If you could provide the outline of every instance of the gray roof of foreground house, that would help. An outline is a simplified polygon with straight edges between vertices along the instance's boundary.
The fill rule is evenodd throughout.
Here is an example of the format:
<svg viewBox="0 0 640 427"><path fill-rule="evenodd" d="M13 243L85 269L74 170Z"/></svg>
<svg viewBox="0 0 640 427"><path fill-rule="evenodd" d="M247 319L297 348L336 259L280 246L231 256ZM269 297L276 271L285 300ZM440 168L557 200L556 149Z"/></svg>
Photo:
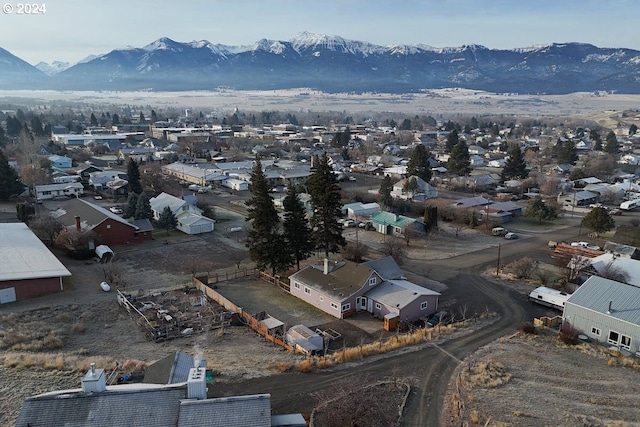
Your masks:
<svg viewBox="0 0 640 427"><path fill-rule="evenodd" d="M211 427L272 427L270 395L264 394L206 399L200 400L188 399L187 385L183 383L178 385L131 384L127 385L109 386L105 392L84 393L79 389L55 392L37 396L26 399L16 422L16 427L38 426L57 427L192 427L205 425Z"/></svg>
<svg viewBox="0 0 640 427"><path fill-rule="evenodd" d="M367 297L391 307L402 309L418 298L425 296L439 296L439 293L404 280L389 280L380 284L365 294Z"/></svg>
<svg viewBox="0 0 640 427"><path fill-rule="evenodd" d="M384 280L399 279L403 278L403 273L393 257L392 256L388 256L383 258L375 260L365 262L362 264L371 268L379 274Z"/></svg>
<svg viewBox="0 0 640 427"><path fill-rule="evenodd" d="M340 301L350 296L364 285L366 281L373 272L373 269L362 264L357 264L350 261L346 261L335 265L330 265L334 268L327 274L324 274L321 267L308 266L291 276L291 278L299 281L325 294L333 297Z"/></svg>
<svg viewBox="0 0 640 427"><path fill-rule="evenodd" d="M568 298L567 304L574 304L602 314L607 314L611 301L611 312L607 315L640 326L640 287L619 282L607 279L597 276L592 276L587 280Z"/></svg>

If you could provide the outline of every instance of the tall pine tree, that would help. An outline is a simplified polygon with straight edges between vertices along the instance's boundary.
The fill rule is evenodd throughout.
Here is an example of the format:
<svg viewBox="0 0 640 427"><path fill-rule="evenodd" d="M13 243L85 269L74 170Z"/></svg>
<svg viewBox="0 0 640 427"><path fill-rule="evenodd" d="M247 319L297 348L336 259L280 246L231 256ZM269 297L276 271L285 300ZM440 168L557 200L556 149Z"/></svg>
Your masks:
<svg viewBox="0 0 640 427"><path fill-rule="evenodd" d="M306 182L311 198L311 205L313 212L311 219L312 235L317 248L324 251L326 259L330 253L336 253L347 244L342 232L344 227L337 220L343 217L340 189L335 176L328 163L328 158L325 152L314 164L311 175Z"/></svg>
<svg viewBox="0 0 640 427"><path fill-rule="evenodd" d="M1 149L0 151L0 200L7 200L11 197L20 194L24 189L24 185L19 180L19 175L9 164L7 159Z"/></svg>
<svg viewBox="0 0 640 427"><path fill-rule="evenodd" d="M451 152L450 157L447 163L447 171L453 175L464 176L468 175L472 169L470 165L470 156L466 142L462 138L456 145Z"/></svg>
<svg viewBox="0 0 640 427"><path fill-rule="evenodd" d="M294 185L290 185L287 194L283 200L284 215L283 228L283 234L286 251L290 254L292 261L294 261L298 270L300 269L300 261L308 258L313 253L314 247L313 241L311 237L311 232L303 203L300 201Z"/></svg>
<svg viewBox="0 0 640 427"><path fill-rule="evenodd" d="M289 267L291 259L284 249L284 239L280 232L280 220L272 199L260 159L256 157L251 176L251 187L252 197L246 202L248 214L246 218L250 223L247 240L247 245L251 258L261 270L270 268L273 276L278 271Z"/></svg>
<svg viewBox="0 0 640 427"><path fill-rule="evenodd" d="M445 149L446 153L451 153L456 145L458 144L459 140L458 132L454 129L449 134L447 138Z"/></svg>
<svg viewBox="0 0 640 427"><path fill-rule="evenodd" d="M143 219L153 219L153 212L150 204L150 200L148 195L144 192L142 192L137 199L134 216L134 219L138 220Z"/></svg>
<svg viewBox="0 0 640 427"><path fill-rule="evenodd" d="M393 201L391 193L393 188L393 185L391 180L390 175L386 174L383 178L379 192L379 199L380 203L386 207L391 207Z"/></svg>
<svg viewBox="0 0 640 427"><path fill-rule="evenodd" d="M501 177L503 181L514 179L525 179L528 175L528 171L526 167L526 163L525 158L520 148L516 143L509 149L509 159L505 162Z"/></svg>
<svg viewBox="0 0 640 427"><path fill-rule="evenodd" d="M139 169L138 164L133 158L130 158L127 167L127 173L129 185L129 190L137 194L142 194L142 189L140 173Z"/></svg>
<svg viewBox="0 0 640 427"><path fill-rule="evenodd" d="M619 153L619 146L616 135L613 131L611 131L607 134L606 139L606 143L604 149L604 151L610 154L615 155Z"/></svg>
<svg viewBox="0 0 640 427"><path fill-rule="evenodd" d="M413 150L407 165L407 177L417 176L426 182L430 181L432 173L429 161L430 155L429 151L425 148L423 144L418 144Z"/></svg>

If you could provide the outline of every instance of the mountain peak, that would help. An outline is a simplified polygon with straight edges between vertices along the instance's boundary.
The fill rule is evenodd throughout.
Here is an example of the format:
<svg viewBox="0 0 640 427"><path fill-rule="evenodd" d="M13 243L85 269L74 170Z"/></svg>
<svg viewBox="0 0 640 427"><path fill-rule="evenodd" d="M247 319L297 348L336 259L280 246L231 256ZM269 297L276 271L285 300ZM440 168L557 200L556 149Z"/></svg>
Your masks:
<svg viewBox="0 0 640 427"><path fill-rule="evenodd" d="M183 51L184 45L173 40L167 37L161 37L155 41L143 47L142 49L148 51L164 50L178 52Z"/></svg>

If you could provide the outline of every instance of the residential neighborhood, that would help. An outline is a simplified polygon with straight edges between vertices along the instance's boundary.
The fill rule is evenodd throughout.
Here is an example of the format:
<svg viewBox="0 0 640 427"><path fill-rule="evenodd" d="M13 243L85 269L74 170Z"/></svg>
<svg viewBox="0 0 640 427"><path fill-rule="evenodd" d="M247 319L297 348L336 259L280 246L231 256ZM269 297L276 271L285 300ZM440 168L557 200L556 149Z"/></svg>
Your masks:
<svg viewBox="0 0 640 427"><path fill-rule="evenodd" d="M96 127L86 118L103 112L84 112L72 127L56 124L49 135L29 140L12 135L2 157L15 181L6 202L11 208L0 227L8 237L1 240L0 252L20 260L2 264L0 272L6 279L0 287L1 308L39 304L40 298L62 298L82 292L87 301L100 300L106 309L119 298L130 302L122 312L118 333L135 334L149 346L164 342L186 352L197 335L217 333L226 347L242 342L262 357L266 372L315 372L346 362L348 351L358 351L358 363L368 366L367 357L405 339L408 351L435 351L437 336L450 343L465 339L452 334L494 334L491 323L512 321L501 330L524 330L523 323L532 322L536 336L575 335L575 340L634 362L639 353L633 293L638 285L636 258L640 219L640 173L632 159L640 145L637 128L621 124L612 129L516 119L503 123L470 117L454 122L425 117L341 123L331 120L301 126L291 114L270 123L252 123L251 113L238 110L224 117L188 115L178 111L131 111L131 127L115 123L105 115ZM42 415L44 407L63 409L55 396L116 402L128 393L143 401L150 392L166 403L164 410L177 426L196 413L245 410L263 416L256 425L305 425L314 409L284 401L269 385L245 394L214 375L231 368L215 364L215 347L205 343L209 364L204 366L206 390L200 398L192 397L188 379L175 384L137 385L145 372L108 364L77 372L83 378L108 378L98 386L42 391L25 396L13 413L19 423L53 422ZM549 286L569 296L561 314L551 307L526 302L527 295L537 286ZM172 305L161 306L152 298L177 290L192 308L178 308L176 296ZM16 330L20 325L0 316L1 331ZM514 280L519 298L501 296ZM151 371L154 363L164 351L146 353ZM196 314L196 306L216 315L215 321ZM514 303L520 308L520 318L505 314ZM240 328L252 335L253 345L238 336ZM5 344L5 349L20 353L20 346ZM407 354L406 366L418 363ZM398 356L390 349L389 364ZM281 361L266 363L271 356Z"/></svg>

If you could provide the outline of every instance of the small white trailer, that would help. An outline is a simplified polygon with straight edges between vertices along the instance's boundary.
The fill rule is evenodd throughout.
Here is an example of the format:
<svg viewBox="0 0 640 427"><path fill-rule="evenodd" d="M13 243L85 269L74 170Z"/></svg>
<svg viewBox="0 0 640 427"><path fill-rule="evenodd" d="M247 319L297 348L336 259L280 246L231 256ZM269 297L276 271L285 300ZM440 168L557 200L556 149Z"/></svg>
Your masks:
<svg viewBox="0 0 640 427"><path fill-rule="evenodd" d="M571 295L565 292L550 288L546 287L538 287L532 291L529 295L529 300L537 303L543 305L559 310L563 310L566 302Z"/></svg>
<svg viewBox="0 0 640 427"><path fill-rule="evenodd" d="M625 201L620 204L620 209L623 210L632 210L640 206L640 199L635 199L631 200Z"/></svg>

